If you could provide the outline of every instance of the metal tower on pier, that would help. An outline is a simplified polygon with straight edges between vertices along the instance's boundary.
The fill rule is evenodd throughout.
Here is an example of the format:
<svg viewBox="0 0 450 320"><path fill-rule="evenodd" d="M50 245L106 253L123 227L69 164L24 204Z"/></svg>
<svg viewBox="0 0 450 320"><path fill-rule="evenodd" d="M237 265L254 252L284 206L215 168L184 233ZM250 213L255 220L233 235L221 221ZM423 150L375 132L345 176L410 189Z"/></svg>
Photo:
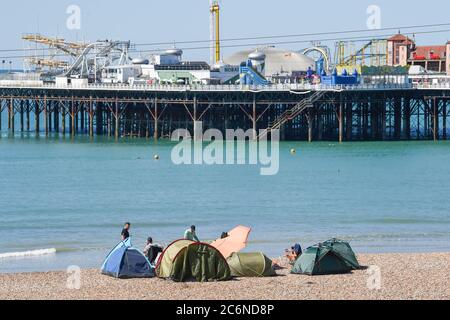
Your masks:
<svg viewBox="0 0 450 320"><path fill-rule="evenodd" d="M220 6L218 1L214 0L210 0L210 57L211 65L213 65L221 60L220 36Z"/></svg>

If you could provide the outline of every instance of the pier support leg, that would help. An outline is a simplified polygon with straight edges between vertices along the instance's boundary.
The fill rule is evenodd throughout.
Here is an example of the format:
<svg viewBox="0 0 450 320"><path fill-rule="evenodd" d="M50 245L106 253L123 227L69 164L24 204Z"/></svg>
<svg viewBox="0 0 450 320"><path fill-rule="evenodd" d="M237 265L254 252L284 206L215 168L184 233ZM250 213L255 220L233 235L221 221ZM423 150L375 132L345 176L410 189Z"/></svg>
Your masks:
<svg viewBox="0 0 450 320"><path fill-rule="evenodd" d="M91 97L89 104L89 135L92 139L94 135L94 124L93 126L94 120L93 122L94 115L92 99Z"/></svg>
<svg viewBox="0 0 450 320"><path fill-rule="evenodd" d="M115 116L114 114L115 120L115 138L117 142L119 139L119 103L116 99L115 108Z"/></svg>
<svg viewBox="0 0 450 320"><path fill-rule="evenodd" d="M39 100L35 100L35 131L37 136L39 136L40 130L40 111Z"/></svg>
<svg viewBox="0 0 450 320"><path fill-rule="evenodd" d="M343 143L343 105L342 100L339 104L338 122L339 126L339 143Z"/></svg>
<svg viewBox="0 0 450 320"><path fill-rule="evenodd" d="M53 126L55 133L59 133L60 132L59 119L59 105L58 103L54 101L53 104L53 113L54 111L53 118L54 126Z"/></svg>
<svg viewBox="0 0 450 320"><path fill-rule="evenodd" d="M67 111L68 119L68 132L71 136L72 134L72 106L69 104Z"/></svg>
<svg viewBox="0 0 450 320"><path fill-rule="evenodd" d="M3 102L0 98L0 133L2 129L2 120L3 106Z"/></svg>
<svg viewBox="0 0 450 320"><path fill-rule="evenodd" d="M45 133L47 137L49 133L48 113L48 109L46 97L44 97L44 101L43 113L44 121Z"/></svg>
<svg viewBox="0 0 450 320"><path fill-rule="evenodd" d="M52 132L52 115L53 105L53 101L49 101L48 104L48 114L47 112L48 120L48 131L51 132Z"/></svg>
<svg viewBox="0 0 450 320"><path fill-rule="evenodd" d="M384 141L386 138L386 109L387 105L385 101L381 102L381 139Z"/></svg>
<svg viewBox="0 0 450 320"><path fill-rule="evenodd" d="M438 107L436 98L434 98L433 101L433 140L436 141L439 139L439 135L438 120L439 118Z"/></svg>
<svg viewBox="0 0 450 320"><path fill-rule="evenodd" d="M353 111L353 107L352 102L346 102L346 140L348 141L352 140L353 121L353 114L352 116Z"/></svg>
<svg viewBox="0 0 450 320"><path fill-rule="evenodd" d="M309 109L307 114L308 130L308 142L310 142L310 144L313 140L313 121L311 109Z"/></svg>
<svg viewBox="0 0 450 320"><path fill-rule="evenodd" d="M404 139L409 140L411 137L411 125L410 121L411 117L411 107L410 98L408 97L404 99L403 108L403 135Z"/></svg>
<svg viewBox="0 0 450 320"><path fill-rule="evenodd" d="M442 122L443 128L443 132L442 136L443 140L446 140L447 138L447 100L443 100L443 118Z"/></svg>
<svg viewBox="0 0 450 320"><path fill-rule="evenodd" d="M10 111L9 116L10 114L9 120L10 118L10 130L14 135L15 129L15 114L14 101L11 97L10 102L9 109Z"/></svg>
<svg viewBox="0 0 450 320"><path fill-rule="evenodd" d="M107 133L108 137L111 137L112 133L111 116L111 112L107 110Z"/></svg>
<svg viewBox="0 0 450 320"><path fill-rule="evenodd" d="M257 118L256 111L257 107L256 102L256 98L254 94L253 100L252 117L252 130L253 128L252 136L253 134L252 138L254 141L257 140Z"/></svg>
<svg viewBox="0 0 450 320"><path fill-rule="evenodd" d="M24 102L22 99L20 102L20 128L21 132L24 132Z"/></svg>
<svg viewBox="0 0 450 320"><path fill-rule="evenodd" d="M317 109L316 120L317 118L317 130L316 128L317 134L317 140L320 141L322 140L323 134L323 123L321 106L320 105Z"/></svg>
<svg viewBox="0 0 450 320"><path fill-rule="evenodd" d="M72 101L71 108L70 113L71 111L71 136L74 137L75 135L76 130L75 123L75 106L74 101Z"/></svg>
<svg viewBox="0 0 450 320"><path fill-rule="evenodd" d="M30 102L28 99L26 102L26 129L28 133L30 130Z"/></svg>
<svg viewBox="0 0 450 320"><path fill-rule="evenodd" d="M81 130L84 134L85 130L85 120L86 122L85 115L85 110L84 103L81 103L80 108L80 122ZM90 114L90 109L89 111L89 116Z"/></svg>
<svg viewBox="0 0 450 320"><path fill-rule="evenodd" d="M202 133L201 130L200 122L196 121L198 120L197 111L198 105L196 96L194 96L193 103L193 120L193 132L194 140L197 141L201 140Z"/></svg>
<svg viewBox="0 0 450 320"><path fill-rule="evenodd" d="M102 135L104 132L104 114L102 105L98 102L95 102L95 120L96 118L95 125L95 129L96 135Z"/></svg>
<svg viewBox="0 0 450 320"><path fill-rule="evenodd" d="M396 140L400 140L401 136L401 111L401 98L398 98L398 97L394 99L394 139Z"/></svg>
<svg viewBox="0 0 450 320"><path fill-rule="evenodd" d="M377 139L378 127L378 121L377 114L378 116L377 102L372 100L370 103L370 134L371 140L375 140Z"/></svg>
<svg viewBox="0 0 450 320"><path fill-rule="evenodd" d="M224 110L224 120L223 125L224 131L225 133L228 128L229 121L228 114L228 107L229 106L225 105L224 100L222 102L222 106Z"/></svg>
<svg viewBox="0 0 450 320"><path fill-rule="evenodd" d="M82 107L83 102L76 102L76 104L74 116L74 122L75 132L78 133L79 131L80 124L79 121L79 108Z"/></svg>
<svg viewBox="0 0 450 320"><path fill-rule="evenodd" d="M11 130L11 112L10 101L8 102L6 102L8 114L7 113L8 119L8 130Z"/></svg>
<svg viewBox="0 0 450 320"><path fill-rule="evenodd" d="M361 107L362 113L362 136L363 140L368 140L369 136L368 132L369 126L369 114L368 109L369 111L369 106L368 102L364 102L363 104L362 102L362 109Z"/></svg>
<svg viewBox="0 0 450 320"><path fill-rule="evenodd" d="M417 112L416 117L417 115L416 128L417 126L416 135L416 140L419 140L420 138L421 131L420 130L420 123L421 117L420 110L422 102L423 101L418 101L417 104Z"/></svg>
<svg viewBox="0 0 450 320"><path fill-rule="evenodd" d="M67 115L65 106L62 106L61 111L61 130L63 135L65 136L66 132L66 115Z"/></svg>
<svg viewBox="0 0 450 320"><path fill-rule="evenodd" d="M155 99L154 104L154 140L157 141L158 139L158 104L157 99Z"/></svg>
<svg viewBox="0 0 450 320"><path fill-rule="evenodd" d="M358 102L357 105L357 121L358 135L357 139L359 140L363 140L364 134L364 107L365 103L363 102Z"/></svg>

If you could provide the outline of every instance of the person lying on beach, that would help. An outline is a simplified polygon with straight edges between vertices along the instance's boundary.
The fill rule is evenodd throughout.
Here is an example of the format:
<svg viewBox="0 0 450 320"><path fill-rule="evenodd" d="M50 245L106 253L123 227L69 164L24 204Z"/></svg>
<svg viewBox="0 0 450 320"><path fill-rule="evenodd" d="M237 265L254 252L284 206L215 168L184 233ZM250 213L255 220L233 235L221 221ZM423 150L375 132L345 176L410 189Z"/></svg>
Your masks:
<svg viewBox="0 0 450 320"><path fill-rule="evenodd" d="M297 259L302 253L301 245L299 244L295 244L291 249L287 249L285 250L286 254L286 257L289 261L289 263L294 264Z"/></svg>
<svg viewBox="0 0 450 320"><path fill-rule="evenodd" d="M126 223L125 224L123 230L122 228L121 237L122 241L124 241L130 237L129 231L131 226L132 225L128 222Z"/></svg>
<svg viewBox="0 0 450 320"><path fill-rule="evenodd" d="M200 242L196 234L196 229L195 225L193 225L189 228L191 229L187 229L184 234L184 238L185 240L189 240L193 241Z"/></svg>
<svg viewBox="0 0 450 320"><path fill-rule="evenodd" d="M148 237L146 246L145 247L143 251L144 254L152 264L154 263L159 253L163 252L163 246L158 244L153 244L153 240L152 237Z"/></svg>

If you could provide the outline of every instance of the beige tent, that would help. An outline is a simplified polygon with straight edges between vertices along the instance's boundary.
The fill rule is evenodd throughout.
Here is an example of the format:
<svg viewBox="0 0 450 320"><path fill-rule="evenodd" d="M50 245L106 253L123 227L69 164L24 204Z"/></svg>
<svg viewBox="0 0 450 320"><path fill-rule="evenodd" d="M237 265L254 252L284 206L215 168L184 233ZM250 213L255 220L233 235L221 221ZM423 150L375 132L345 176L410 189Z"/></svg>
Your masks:
<svg viewBox="0 0 450 320"><path fill-rule="evenodd" d="M227 258L231 256L235 252L239 252L247 246L247 242L250 231L251 233L251 228L243 226L239 226L228 232L228 237L214 241L211 245L221 252L224 257Z"/></svg>

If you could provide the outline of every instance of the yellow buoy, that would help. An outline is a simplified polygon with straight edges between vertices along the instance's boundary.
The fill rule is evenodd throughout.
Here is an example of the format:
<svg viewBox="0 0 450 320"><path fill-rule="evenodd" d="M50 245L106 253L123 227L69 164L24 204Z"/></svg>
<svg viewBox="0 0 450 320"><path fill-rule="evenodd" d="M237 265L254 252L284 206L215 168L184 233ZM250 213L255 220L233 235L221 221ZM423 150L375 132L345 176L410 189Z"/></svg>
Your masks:
<svg viewBox="0 0 450 320"><path fill-rule="evenodd" d="M294 155L296 154L296 150L292 148L290 151L291 154Z"/></svg>

